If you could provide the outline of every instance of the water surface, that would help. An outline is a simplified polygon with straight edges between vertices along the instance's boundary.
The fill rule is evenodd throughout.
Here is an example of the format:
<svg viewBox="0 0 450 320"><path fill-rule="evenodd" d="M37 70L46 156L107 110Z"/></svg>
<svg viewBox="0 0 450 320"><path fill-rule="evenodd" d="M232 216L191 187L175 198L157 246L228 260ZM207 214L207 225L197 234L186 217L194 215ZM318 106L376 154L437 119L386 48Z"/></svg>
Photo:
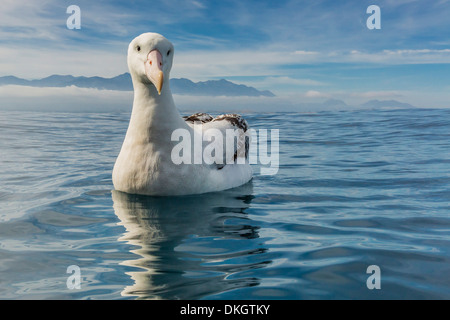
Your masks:
<svg viewBox="0 0 450 320"><path fill-rule="evenodd" d="M450 109L411 109L407 110L375 110L338 112L251 114L245 115L251 126L258 129L280 129L280 169L274 177L259 175L259 165L255 165L255 177L249 184L227 191L202 195L164 198L136 196L113 191L111 172L128 124L129 114L103 114L0 112L0 298L7 299L406 299L450 299L450 218ZM381 290L368 290L366 268L375 264L381 269ZM68 290L66 269L71 265L78 265L81 271L81 289Z"/></svg>

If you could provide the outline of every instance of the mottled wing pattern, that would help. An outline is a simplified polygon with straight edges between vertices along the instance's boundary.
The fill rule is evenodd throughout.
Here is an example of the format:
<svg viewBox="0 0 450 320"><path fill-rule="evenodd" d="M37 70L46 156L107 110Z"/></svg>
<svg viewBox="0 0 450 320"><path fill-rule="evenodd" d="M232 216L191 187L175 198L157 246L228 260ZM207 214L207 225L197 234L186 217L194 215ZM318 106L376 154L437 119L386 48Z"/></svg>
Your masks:
<svg viewBox="0 0 450 320"><path fill-rule="evenodd" d="M185 116L183 117L187 123L188 122L193 123L198 121L204 123L209 122L214 119L213 118L212 116L206 113L196 113L194 114L189 116Z"/></svg>
<svg viewBox="0 0 450 320"><path fill-rule="evenodd" d="M238 130L239 132L239 136L236 146L235 144L233 159L226 159L225 149L224 151L224 158L223 164L216 164L218 170L222 169L231 160L235 162L239 155L244 155L247 160L249 156L250 136L248 130L249 127L247 122L240 114L226 114L220 115L214 118L210 115L206 113L195 113L195 114L183 117L187 123L192 127L195 123L199 123L203 124L203 130L206 130L210 128L214 128L220 130L225 138L227 129Z"/></svg>
<svg viewBox="0 0 450 320"><path fill-rule="evenodd" d="M227 121L234 127L241 129L245 132L248 130L248 125L247 121L240 115L238 114L225 114L215 117L217 118L212 119L213 122L220 121Z"/></svg>

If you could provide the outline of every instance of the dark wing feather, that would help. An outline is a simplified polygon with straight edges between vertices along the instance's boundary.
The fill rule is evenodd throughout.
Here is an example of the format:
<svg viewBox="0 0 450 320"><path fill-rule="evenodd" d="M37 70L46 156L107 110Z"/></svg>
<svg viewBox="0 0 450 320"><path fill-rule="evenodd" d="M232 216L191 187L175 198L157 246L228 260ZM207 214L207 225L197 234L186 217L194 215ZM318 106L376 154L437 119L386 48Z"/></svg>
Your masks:
<svg viewBox="0 0 450 320"><path fill-rule="evenodd" d="M248 130L248 124L247 122L241 115L237 114L224 114L216 117L217 118L212 119L213 123L215 121L220 121L224 120L230 122L231 125L236 128L241 129L245 132Z"/></svg>
<svg viewBox="0 0 450 320"><path fill-rule="evenodd" d="M241 115L237 114L226 114L220 115L214 118L210 115L206 113L196 113L189 116L183 116L184 120L191 126L199 122L204 125L203 130L207 130L209 128L215 128L221 130L225 136L227 129L237 129L241 130L242 134L239 145L235 145L234 162L237 158L239 153L243 151L245 152L245 157L248 161L249 156L250 138L250 134L247 132L249 127L247 122ZM226 165L225 161L223 164L216 164L218 170L222 169ZM241 150L243 146L244 150ZM241 143L244 142L244 145Z"/></svg>
<svg viewBox="0 0 450 320"><path fill-rule="evenodd" d="M209 122L213 120L213 117L210 115L206 113L196 113L194 114L189 116L185 116L182 118L184 118L186 122L191 122L193 123L199 121L203 123Z"/></svg>
<svg viewBox="0 0 450 320"><path fill-rule="evenodd" d="M245 158L247 159L249 158L250 136L250 135L246 133L249 127L247 122L241 115L237 114L224 114L216 117L210 122L212 126L214 122L223 121L229 123L230 127L236 129L240 129L244 133L244 137L243 137L245 145L244 147L245 149ZM238 151L237 149L234 155L234 160L236 161L238 155Z"/></svg>

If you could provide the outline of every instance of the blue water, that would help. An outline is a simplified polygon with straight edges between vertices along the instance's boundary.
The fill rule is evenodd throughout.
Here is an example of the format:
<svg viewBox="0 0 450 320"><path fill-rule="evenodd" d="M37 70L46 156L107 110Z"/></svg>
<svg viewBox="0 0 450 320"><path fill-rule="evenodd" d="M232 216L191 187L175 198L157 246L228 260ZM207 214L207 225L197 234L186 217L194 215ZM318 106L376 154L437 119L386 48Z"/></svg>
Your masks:
<svg viewBox="0 0 450 320"><path fill-rule="evenodd" d="M134 196L112 191L111 172L128 124L129 114L101 114L0 112L0 299L375 299L450 299L450 109L413 109L306 113L246 114L252 128L280 129L280 168L275 176L262 176L255 164L255 176L252 182L240 188L206 195L165 198ZM379 266L381 289L369 290L365 281L372 275L365 272L370 264ZM67 268L72 265L80 267L81 289L69 289Z"/></svg>

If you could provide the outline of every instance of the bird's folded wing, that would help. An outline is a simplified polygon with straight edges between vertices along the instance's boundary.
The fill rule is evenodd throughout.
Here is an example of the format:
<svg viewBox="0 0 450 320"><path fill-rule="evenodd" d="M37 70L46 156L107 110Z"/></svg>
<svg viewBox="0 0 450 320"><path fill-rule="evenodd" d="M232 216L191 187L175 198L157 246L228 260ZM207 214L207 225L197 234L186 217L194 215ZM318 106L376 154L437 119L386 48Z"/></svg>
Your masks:
<svg viewBox="0 0 450 320"><path fill-rule="evenodd" d="M214 155L214 161L208 161L210 162L214 162L218 169L222 169L227 164L236 163L240 163L239 160L244 162L248 157L250 141L250 136L248 130L248 125L245 119L241 116L237 114L226 114L213 118L209 114L203 113L197 113L190 116L185 116L185 121L192 127L198 130L202 130L203 136L205 140L204 145L207 145L220 134L222 151L221 155ZM202 156L208 156L208 153L207 153Z"/></svg>

